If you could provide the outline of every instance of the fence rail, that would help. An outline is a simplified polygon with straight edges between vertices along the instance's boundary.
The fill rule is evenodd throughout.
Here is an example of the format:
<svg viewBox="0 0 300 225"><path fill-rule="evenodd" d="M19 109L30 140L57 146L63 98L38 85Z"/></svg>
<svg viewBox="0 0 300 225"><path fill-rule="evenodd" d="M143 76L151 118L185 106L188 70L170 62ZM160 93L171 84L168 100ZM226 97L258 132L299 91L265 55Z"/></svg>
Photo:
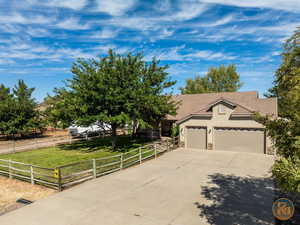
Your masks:
<svg viewBox="0 0 300 225"><path fill-rule="evenodd" d="M0 154L6 154L20 152L27 151L31 151L32 149L36 149L55 146L55 145L64 144L68 143L71 144L74 142L85 140L88 140L96 138L103 137L110 135L111 131L106 131L104 132L100 132L93 136L77 136L63 135L51 137L43 136L45 137L34 137L30 139L26 139L14 140L5 141L5 143L0 142Z"/></svg>
<svg viewBox="0 0 300 225"><path fill-rule="evenodd" d="M65 188L82 182L102 176L136 165L140 164L144 161L152 158L156 158L160 155L168 151L176 149L179 145L179 138L177 137L170 140L157 142L141 147L132 150L127 152L112 156L86 160L69 164L54 168L47 168L10 160L6 160L0 159L0 175L1 175L29 182L32 184L38 184L52 188L57 189L61 191Z"/></svg>

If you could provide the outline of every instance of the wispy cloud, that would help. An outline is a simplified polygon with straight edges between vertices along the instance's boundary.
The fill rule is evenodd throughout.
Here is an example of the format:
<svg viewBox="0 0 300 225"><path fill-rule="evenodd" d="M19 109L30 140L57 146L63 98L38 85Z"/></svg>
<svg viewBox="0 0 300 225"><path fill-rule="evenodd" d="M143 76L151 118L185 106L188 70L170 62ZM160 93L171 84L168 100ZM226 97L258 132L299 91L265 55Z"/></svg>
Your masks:
<svg viewBox="0 0 300 225"><path fill-rule="evenodd" d="M55 7L55 8L59 7L72 9L75 10L79 10L83 8L88 4L88 0L42 0L44 1L36 0L24 0L27 1L30 5L34 6L38 5L42 5L50 7Z"/></svg>
<svg viewBox="0 0 300 225"><path fill-rule="evenodd" d="M202 23L197 26L204 27L213 27L220 26L226 24L227 24L234 21L235 17L235 15L231 14L229 15L228 15L213 22Z"/></svg>
<svg viewBox="0 0 300 225"><path fill-rule="evenodd" d="M26 29L26 33L33 37L47 37L51 36L51 32L50 34L49 30L43 28L29 27Z"/></svg>
<svg viewBox="0 0 300 225"><path fill-rule="evenodd" d="M92 39L110 39L116 37L118 34L118 30L116 29L111 29L105 28L100 31L92 32L91 33L91 34L87 36L87 38Z"/></svg>
<svg viewBox="0 0 300 225"><path fill-rule="evenodd" d="M232 55L221 53L223 52L216 52L204 50L202 51L196 51L192 53L185 55L186 58L198 58L208 60L232 60L237 58L237 57Z"/></svg>
<svg viewBox="0 0 300 225"><path fill-rule="evenodd" d="M0 15L0 24L48 24L52 22L53 20L53 18L46 17L41 15L35 15L33 14L25 16L19 13L14 12L14 13L6 15Z"/></svg>
<svg viewBox="0 0 300 225"><path fill-rule="evenodd" d="M159 59L161 60L172 61L192 61L196 59L209 60L215 60L219 61L224 60L233 60L237 57L231 54L227 54L220 52L216 52L208 50L196 50L187 48L185 45L180 45L182 46L171 47L167 49L164 49L152 51L150 50L146 56L146 60L150 60L151 58L155 56Z"/></svg>
<svg viewBox="0 0 300 225"><path fill-rule="evenodd" d="M90 28L90 25L86 23L80 23L79 19L74 17L73 17L66 19L57 23L55 26L56 27L61 29L72 30L85 30Z"/></svg>
<svg viewBox="0 0 300 225"><path fill-rule="evenodd" d="M296 7L300 4L298 0L253 0L249 1L233 0L199 0L199 2L212 3L216 4L229 5L241 7L247 7L264 8L268 8L281 10L285 10L293 12L300 12L300 7Z"/></svg>
<svg viewBox="0 0 300 225"><path fill-rule="evenodd" d="M14 60L10 59L0 59L0 65L14 64L16 62Z"/></svg>
<svg viewBox="0 0 300 225"><path fill-rule="evenodd" d="M162 20L173 20L184 21L192 19L200 15L208 9L209 9L209 6L207 4L203 4L192 1L181 1L179 5L179 8L177 12L171 12L169 15L161 17Z"/></svg>
<svg viewBox="0 0 300 225"><path fill-rule="evenodd" d="M125 0L127 1L121 0L108 0L110 1L102 0L96 0L96 6L95 11L102 12L106 13L113 16L120 16L124 14L129 10L135 5L137 1L135 0Z"/></svg>

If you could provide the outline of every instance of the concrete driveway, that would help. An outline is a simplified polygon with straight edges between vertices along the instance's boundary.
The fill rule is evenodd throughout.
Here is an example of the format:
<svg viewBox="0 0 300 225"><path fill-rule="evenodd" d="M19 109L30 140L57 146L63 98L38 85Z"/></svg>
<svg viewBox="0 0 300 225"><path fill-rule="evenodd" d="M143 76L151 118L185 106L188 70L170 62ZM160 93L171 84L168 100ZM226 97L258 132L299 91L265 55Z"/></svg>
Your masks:
<svg viewBox="0 0 300 225"><path fill-rule="evenodd" d="M273 184L268 172L273 162L273 156L255 154L209 151L185 150L179 149L168 153L157 159L149 161L141 165L90 181L15 211L0 217L0 225L118 225L189 225L210 224L225 225L240 224L244 225L263 224L274 224L271 211L273 196Z"/></svg>

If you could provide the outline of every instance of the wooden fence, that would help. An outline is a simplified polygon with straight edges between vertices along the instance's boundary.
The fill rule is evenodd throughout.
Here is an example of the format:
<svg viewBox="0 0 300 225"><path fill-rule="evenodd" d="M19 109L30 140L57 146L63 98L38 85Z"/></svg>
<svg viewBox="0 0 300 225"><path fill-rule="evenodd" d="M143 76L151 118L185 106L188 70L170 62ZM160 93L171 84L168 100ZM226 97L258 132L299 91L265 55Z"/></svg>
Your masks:
<svg viewBox="0 0 300 225"><path fill-rule="evenodd" d="M134 149L130 151L113 156L87 160L69 164L54 168L46 168L24 163L8 160L0 159L0 174L10 178L14 178L29 182L32 184L37 184L56 189L61 191L66 188L85 181L91 179L106 175L141 163L152 158L156 158L160 155L168 151L175 149L179 146L179 139L176 137L171 140L158 142Z"/></svg>
<svg viewBox="0 0 300 225"><path fill-rule="evenodd" d="M73 137L69 135L52 137L42 137L38 138L14 140L6 141L3 143L0 142L0 154L6 154L19 152L30 151L34 149L37 149L47 147L55 146L55 145L68 143L71 144L74 142L84 140L88 140L101 137L109 136L111 132L109 131L104 131L106 132L97 133L97 135L89 136L79 136Z"/></svg>

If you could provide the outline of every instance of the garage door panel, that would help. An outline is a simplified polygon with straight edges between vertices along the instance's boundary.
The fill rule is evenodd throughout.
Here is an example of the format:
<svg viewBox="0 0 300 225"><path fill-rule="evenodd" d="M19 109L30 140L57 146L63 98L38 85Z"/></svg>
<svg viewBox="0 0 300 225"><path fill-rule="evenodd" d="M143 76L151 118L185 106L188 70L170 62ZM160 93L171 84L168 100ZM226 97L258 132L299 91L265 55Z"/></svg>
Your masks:
<svg viewBox="0 0 300 225"><path fill-rule="evenodd" d="M207 131L206 127L188 127L187 130L187 147L189 148L202 149L206 149L206 135L207 137L206 129Z"/></svg>
<svg viewBox="0 0 300 225"><path fill-rule="evenodd" d="M261 129L254 129L248 128L250 129L240 128L215 128L214 132L215 148L217 150L232 151L241 152L264 153L265 138L264 131Z"/></svg>

